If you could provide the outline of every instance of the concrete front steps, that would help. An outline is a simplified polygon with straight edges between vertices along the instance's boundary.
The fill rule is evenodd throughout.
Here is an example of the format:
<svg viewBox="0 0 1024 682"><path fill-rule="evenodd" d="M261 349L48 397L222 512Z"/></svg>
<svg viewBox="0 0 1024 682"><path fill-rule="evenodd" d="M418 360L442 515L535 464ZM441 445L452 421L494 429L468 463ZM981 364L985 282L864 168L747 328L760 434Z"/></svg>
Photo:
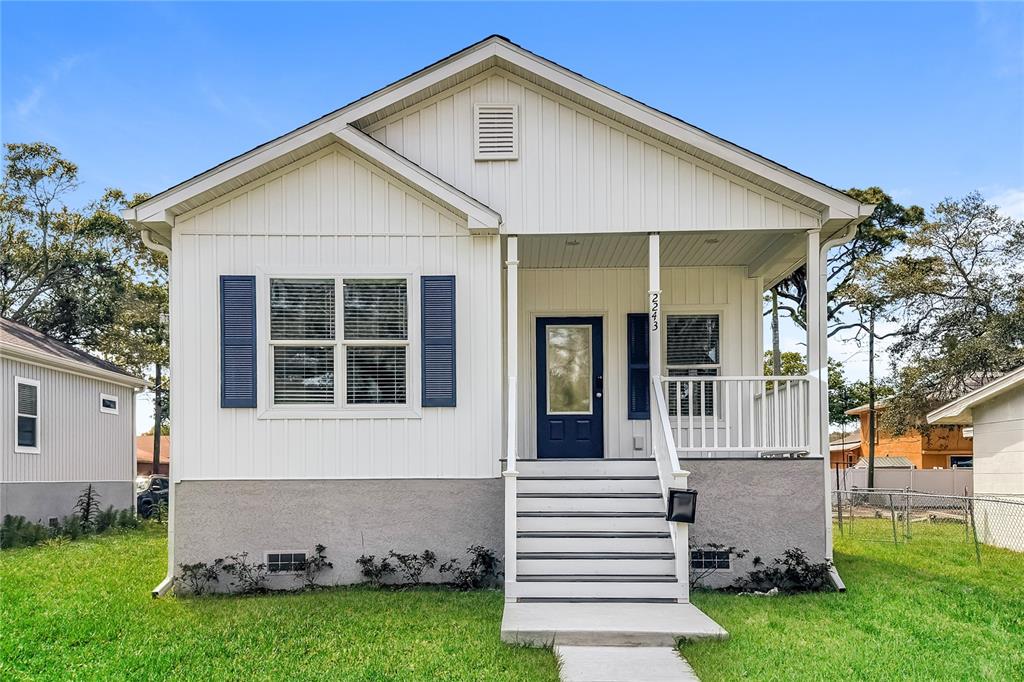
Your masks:
<svg viewBox="0 0 1024 682"><path fill-rule="evenodd" d="M688 591L675 577L675 554L654 459L604 459L600 460L518 460L517 499L516 580L506 584L506 602L502 625L502 641L538 646L566 645L671 647L680 639L725 638L728 633L687 601Z"/></svg>
<svg viewBox="0 0 1024 682"><path fill-rule="evenodd" d="M686 596L675 577L674 556L655 461L634 459L604 460L519 460L518 465L516 582L506 585L506 596L518 599L629 600L676 602Z"/></svg>

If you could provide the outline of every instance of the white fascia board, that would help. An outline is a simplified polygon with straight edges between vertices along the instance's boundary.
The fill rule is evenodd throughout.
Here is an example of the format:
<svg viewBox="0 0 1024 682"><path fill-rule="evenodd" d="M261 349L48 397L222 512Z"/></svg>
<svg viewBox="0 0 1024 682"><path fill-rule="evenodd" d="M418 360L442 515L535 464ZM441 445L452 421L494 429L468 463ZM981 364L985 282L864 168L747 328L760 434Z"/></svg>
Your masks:
<svg viewBox="0 0 1024 682"><path fill-rule="evenodd" d="M364 133L351 127L347 126L335 134L336 138L345 145L382 166L421 190L451 206L466 216L469 229L476 232L497 232L502 222L500 214L467 194L456 188Z"/></svg>
<svg viewBox="0 0 1024 682"><path fill-rule="evenodd" d="M1024 384L1024 366L965 395L938 408L927 415L927 421L932 424L973 424L972 408L977 405Z"/></svg>
<svg viewBox="0 0 1024 682"><path fill-rule="evenodd" d="M0 351L1 356L47 368L83 376L137 389L149 386L149 382L140 378L111 371L85 363L66 358L57 357L44 352L7 344Z"/></svg>

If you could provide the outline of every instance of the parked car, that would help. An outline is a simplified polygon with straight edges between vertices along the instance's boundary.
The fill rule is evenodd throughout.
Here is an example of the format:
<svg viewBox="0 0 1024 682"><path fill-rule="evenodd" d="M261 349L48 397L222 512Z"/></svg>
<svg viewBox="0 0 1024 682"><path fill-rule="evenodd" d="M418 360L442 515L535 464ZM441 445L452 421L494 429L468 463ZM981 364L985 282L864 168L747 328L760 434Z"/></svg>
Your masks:
<svg viewBox="0 0 1024 682"><path fill-rule="evenodd" d="M169 503L169 480L167 476L154 475L149 477L137 494L137 511L142 517L147 518L151 516L158 505L162 503L166 505Z"/></svg>

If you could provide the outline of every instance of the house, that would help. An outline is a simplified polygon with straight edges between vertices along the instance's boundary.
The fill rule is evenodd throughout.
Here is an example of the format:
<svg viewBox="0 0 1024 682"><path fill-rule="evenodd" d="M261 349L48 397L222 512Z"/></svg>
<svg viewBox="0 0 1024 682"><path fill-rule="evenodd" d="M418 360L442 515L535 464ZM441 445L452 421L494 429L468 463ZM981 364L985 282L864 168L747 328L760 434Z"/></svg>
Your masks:
<svg viewBox="0 0 1024 682"><path fill-rule="evenodd" d="M144 435L135 436L135 448L137 468L136 472L138 476L147 476L153 474L168 475L171 455L170 442L170 436L161 435L160 459L158 471L153 470L154 446L154 439L152 434Z"/></svg>
<svg viewBox="0 0 1024 682"><path fill-rule="evenodd" d="M0 318L0 404L3 410L0 462L0 515L23 516L30 521L48 523L72 513L82 489L91 483L100 495L101 506L113 505L117 509L134 508L135 455L133 438L135 411L135 392L146 384L113 364L8 319Z"/></svg>
<svg viewBox="0 0 1024 682"><path fill-rule="evenodd" d="M921 469L948 468L963 468L971 466L973 452L972 441L964 435L962 427L957 425L941 426L923 431L913 428L900 435L892 434L882 427L878 416L886 409L884 401L876 404L876 466L885 466L884 458L902 457L908 460L912 468ZM860 424L861 456L866 459L868 455L869 431L869 405L862 405L848 410L846 414L858 417Z"/></svg>
<svg viewBox="0 0 1024 682"><path fill-rule="evenodd" d="M893 469L908 470L916 468L909 457L895 455L879 457L876 454L875 465L875 469ZM869 458L865 456L861 456L853 467L857 469L867 469L869 466Z"/></svg>
<svg viewBox="0 0 1024 682"><path fill-rule="evenodd" d="M829 444L830 460L830 465L834 470L836 467L843 468L851 467L860 459L862 451L860 438L858 434L854 434L842 433L831 437Z"/></svg>
<svg viewBox="0 0 1024 682"><path fill-rule="evenodd" d="M563 68L495 35L171 188L124 212L149 245L170 255L172 419L175 430L169 567L240 551L276 560L324 543L335 564L328 581L358 581L357 556L428 549L455 557L475 543L503 552L507 615L549 607L548 599L687 603L689 560L714 561L735 574L747 566L700 547L714 541L769 558L797 545L819 560L831 555L822 289L817 276L809 277L809 376L763 378L762 293L801 265L819 274L828 248L848 240L874 207ZM699 510L694 525L665 520L667 489L697 489Z"/></svg>
<svg viewBox="0 0 1024 682"><path fill-rule="evenodd" d="M1020 529L1020 520L1024 507L1017 506L1024 501L1024 446L1024 366L1000 377L929 413L927 417L930 424L949 425L971 430L974 447L973 477L975 496L1002 499L1013 505L976 503L977 524L986 542L1018 551L1024 551L1024 537Z"/></svg>

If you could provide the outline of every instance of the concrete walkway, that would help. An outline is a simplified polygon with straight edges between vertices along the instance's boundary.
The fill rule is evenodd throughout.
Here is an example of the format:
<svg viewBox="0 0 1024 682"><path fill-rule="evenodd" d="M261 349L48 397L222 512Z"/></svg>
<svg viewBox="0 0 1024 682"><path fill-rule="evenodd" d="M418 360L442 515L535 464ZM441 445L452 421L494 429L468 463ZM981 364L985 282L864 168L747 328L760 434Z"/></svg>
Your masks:
<svg viewBox="0 0 1024 682"><path fill-rule="evenodd" d="M647 647L555 645L554 651L560 662L560 679L564 682L700 682L685 659L679 656L677 650L671 647Z"/></svg>

